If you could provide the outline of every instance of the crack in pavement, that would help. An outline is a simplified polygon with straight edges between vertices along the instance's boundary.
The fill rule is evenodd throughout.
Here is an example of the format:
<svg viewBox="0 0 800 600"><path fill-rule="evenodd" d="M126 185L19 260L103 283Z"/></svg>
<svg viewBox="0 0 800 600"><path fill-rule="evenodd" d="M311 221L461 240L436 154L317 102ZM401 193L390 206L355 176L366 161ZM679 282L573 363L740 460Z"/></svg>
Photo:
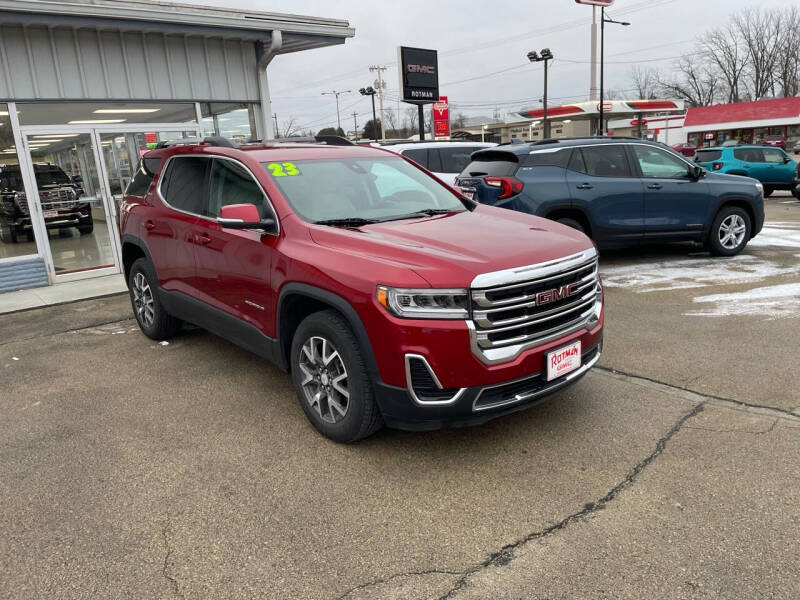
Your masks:
<svg viewBox="0 0 800 600"><path fill-rule="evenodd" d="M789 409L747 402L699 391L686 387L665 382L646 376L622 371L612 368L600 366L595 366L593 370L616 376L621 376L628 379L651 383L674 391L678 391L693 395L700 401L709 404L723 406L737 410L748 410L756 414L767 415L773 418L787 419L796 422L800 421L800 415Z"/></svg>
<svg viewBox="0 0 800 600"><path fill-rule="evenodd" d="M771 433L775 428L779 420L778 418L775 418L772 423L767 429L755 431L751 431L744 429L722 429L689 425L685 426L688 429L707 431L717 433L739 433L757 435L761 435Z"/></svg>
<svg viewBox="0 0 800 600"><path fill-rule="evenodd" d="M19 342L23 342L51 337L58 335L86 330L102 326L136 320L132 317L121 318L117 318L110 320L101 321L83 326L56 331L28 337L14 338L1 342L0 343L0 347Z"/></svg>
<svg viewBox="0 0 800 600"><path fill-rule="evenodd" d="M342 600L359 590L384 584L399 578L405 577L440 574L458 576L462 575L464 571L451 571L440 569L431 569L433 570L412 571L395 574L388 577L378 579L361 584L351 588L334 600Z"/></svg>
<svg viewBox="0 0 800 600"><path fill-rule="evenodd" d="M441 573L461 576L448 591L437 600L447 600L463 588L471 576L490 567L507 565L513 560L515 550L534 540L543 538L563 529L572 523L603 509L623 491L632 485L643 470L663 452L668 442L683 426L686 422L704 410L706 402L699 402L692 409L681 416L657 442L652 452L633 466L624 479L615 485L603 496L597 500L586 503L580 510L545 528L528 534L504 546L499 550L491 554L483 561L466 569L457 572L441 570L427 570L401 573L368 582L352 588L336 599L342 600L357 590L375 586L403 576L424 575Z"/></svg>
<svg viewBox="0 0 800 600"><path fill-rule="evenodd" d="M179 598L183 599L184 595L180 592L177 580L168 573L169 561L171 554L171 550L167 534L169 527L169 521L167 521L162 530L163 539L166 552L162 571L163 576L167 579L171 586L174 595Z"/></svg>

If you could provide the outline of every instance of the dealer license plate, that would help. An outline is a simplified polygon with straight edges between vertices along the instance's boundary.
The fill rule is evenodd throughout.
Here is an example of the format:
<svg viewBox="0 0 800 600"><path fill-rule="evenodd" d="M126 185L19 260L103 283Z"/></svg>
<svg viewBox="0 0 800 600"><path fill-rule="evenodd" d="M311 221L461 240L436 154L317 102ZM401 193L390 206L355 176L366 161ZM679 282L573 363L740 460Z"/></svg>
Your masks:
<svg viewBox="0 0 800 600"><path fill-rule="evenodd" d="M57 217L58 215L58 211L56 210L46 210L44 211L43 212L43 217L46 218L50 218Z"/></svg>
<svg viewBox="0 0 800 600"><path fill-rule="evenodd" d="M547 381L551 381L560 377L577 369L581 366L581 342L579 340L569 345L562 347L546 354L547 370Z"/></svg>

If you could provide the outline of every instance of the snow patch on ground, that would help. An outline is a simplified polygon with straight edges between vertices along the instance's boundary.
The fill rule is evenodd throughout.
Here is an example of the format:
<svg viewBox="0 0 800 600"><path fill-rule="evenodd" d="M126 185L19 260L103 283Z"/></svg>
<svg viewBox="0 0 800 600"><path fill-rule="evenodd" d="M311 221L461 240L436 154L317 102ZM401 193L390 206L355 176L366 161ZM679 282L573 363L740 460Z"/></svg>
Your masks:
<svg viewBox="0 0 800 600"><path fill-rule="evenodd" d="M750 255L740 255L729 259L711 258L705 257L701 258L664 261L652 263L601 267L601 275L604 285L608 287L623 287L640 293L704 287L712 285L750 283L774 276L800 273L800 263L788 267Z"/></svg>
<svg viewBox="0 0 800 600"><path fill-rule="evenodd" d="M800 249L800 223L794 222L769 222L764 225L761 231L756 237L749 241L748 246L757 247L778 247Z"/></svg>
<svg viewBox="0 0 800 600"><path fill-rule="evenodd" d="M712 305L707 308L691 311L683 314L691 316L720 317L750 315L765 317L769 319L774 319L786 317L800 317L800 282L757 288L742 292L701 296L693 299L693 303L703 303Z"/></svg>

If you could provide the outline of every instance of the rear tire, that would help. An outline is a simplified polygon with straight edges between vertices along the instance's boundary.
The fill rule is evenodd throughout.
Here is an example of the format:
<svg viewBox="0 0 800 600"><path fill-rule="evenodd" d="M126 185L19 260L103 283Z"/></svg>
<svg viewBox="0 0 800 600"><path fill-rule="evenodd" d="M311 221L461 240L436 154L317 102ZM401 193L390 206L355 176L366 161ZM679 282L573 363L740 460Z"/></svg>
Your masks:
<svg viewBox="0 0 800 600"><path fill-rule="evenodd" d="M586 234L586 231L583 225L578 221L574 219L570 218L559 218L557 222L572 228L582 233Z"/></svg>
<svg viewBox="0 0 800 600"><path fill-rule="evenodd" d="M132 265L128 279L129 291L132 306L137 323L144 334L154 340L163 340L173 337L179 330L181 326L181 321L168 314L159 300L157 278L150 262L145 258L139 258Z"/></svg>
<svg viewBox="0 0 800 600"><path fill-rule="evenodd" d="M720 210L713 223L707 243L708 250L713 254L719 256L733 256L739 253L747 244L751 236L752 227L750 217L744 209L730 205Z"/></svg>
<svg viewBox="0 0 800 600"><path fill-rule="evenodd" d="M297 328L292 342L291 353L291 368L293 381L301 407L309 420L320 433L332 440L342 443L351 443L372 435L383 426L383 420L374 398L373 387L358 343L346 320L335 310L326 310L309 315Z"/></svg>

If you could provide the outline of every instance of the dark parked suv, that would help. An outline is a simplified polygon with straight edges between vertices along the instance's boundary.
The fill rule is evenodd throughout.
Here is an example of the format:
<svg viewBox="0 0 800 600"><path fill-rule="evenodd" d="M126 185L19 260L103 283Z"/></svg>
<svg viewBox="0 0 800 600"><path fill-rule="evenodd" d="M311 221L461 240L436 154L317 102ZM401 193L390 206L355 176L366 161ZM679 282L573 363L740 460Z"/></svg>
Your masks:
<svg viewBox="0 0 800 600"><path fill-rule="evenodd" d="M58 166L53 164L35 163L34 168L38 193L45 222L47 229L64 229L75 226L82 235L93 233L93 220L90 203L80 200L83 190ZM33 235L32 223L27 199L22 181L19 165L0 166L0 240L4 243L15 243L24 238L28 238Z"/></svg>
<svg viewBox="0 0 800 600"><path fill-rule="evenodd" d="M764 219L763 186L751 178L707 172L662 144L631 138L581 138L510 144L474 153L471 162L455 182L465 195L481 203L550 218L586 233L600 246L605 246L652 241L692 241L704 243L713 254L735 255L761 230Z"/></svg>
<svg viewBox="0 0 800 600"><path fill-rule="evenodd" d="M176 333L182 321L201 326L271 360L291 372L300 405L317 430L337 441L354 441L375 431L382 424L418 430L475 424L531 406L553 392L574 383L599 360L602 345L603 301L595 247L585 235L555 222L468 202L413 161L380 148L300 143L247 144L237 148L221 139L148 151L126 193L120 210L124 269L136 318L144 334L161 340Z"/></svg>

